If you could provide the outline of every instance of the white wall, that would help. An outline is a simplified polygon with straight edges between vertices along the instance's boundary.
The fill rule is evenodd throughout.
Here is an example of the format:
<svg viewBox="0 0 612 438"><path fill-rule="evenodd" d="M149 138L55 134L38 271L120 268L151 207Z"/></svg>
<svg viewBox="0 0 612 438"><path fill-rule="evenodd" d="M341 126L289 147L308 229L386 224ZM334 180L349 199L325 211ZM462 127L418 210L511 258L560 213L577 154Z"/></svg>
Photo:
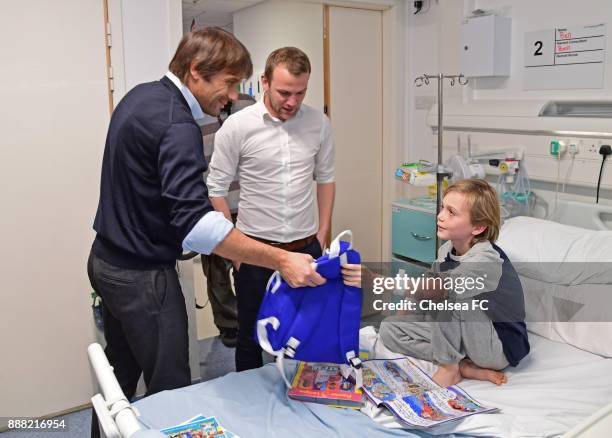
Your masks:
<svg viewBox="0 0 612 438"><path fill-rule="evenodd" d="M475 8L490 9L499 9L512 18L511 56L511 75L506 79L479 79L473 83L473 99L553 99L612 99L612 64L611 47L609 43L612 29L612 3L608 0L585 0L578 3L571 0L539 0L535 2L526 1L490 0L479 0L475 2ZM526 32L558 28L597 24L607 23L608 42L607 47L608 52L605 61L604 89L556 90L523 90L524 74L524 38Z"/></svg>
<svg viewBox="0 0 612 438"><path fill-rule="evenodd" d="M323 10L322 5L282 1L269 1L239 11L234 14L233 28L235 36L246 46L251 55L255 75L263 73L267 57L273 50L285 46L294 46L300 48L308 55L312 69L307 95L304 102L309 105L322 110L324 101L323 94Z"/></svg>
<svg viewBox="0 0 612 438"><path fill-rule="evenodd" d="M0 314L0 340L2 359L0 375L0 412L2 416L39 416L87 403L93 389L86 353L86 346L95 339L91 313L90 287L86 272L86 261L94 234L91 227L97 204L101 157L109 118L106 77L102 2L98 0L65 0L60 2L12 0L2 2L1 34L3 61L0 70L0 120L2 135L0 150L0 186L3 204L0 220L0 264L2 271Z"/></svg>
<svg viewBox="0 0 612 438"><path fill-rule="evenodd" d="M109 0L109 20L111 24L113 39L113 45L111 51L111 61L114 71L115 83L114 102L115 106L126 92L140 83L158 80L168 71L168 66L182 36L182 12L180 0Z"/></svg>
<svg viewBox="0 0 612 438"><path fill-rule="evenodd" d="M601 23L607 23L609 35L612 21L612 3L606 0L586 0L578 4L569 0L540 0L536 2L516 0L431 0L429 11L414 16L408 7L405 14L407 56L405 81L407 96L406 103L407 125L405 136L404 160L435 159L436 141L426 123L427 109L416 109L415 105L434 101L437 95L436 81L428 87L416 88L413 84L415 77L423 73L434 74L440 72L455 74L461 72L462 33L461 27L464 16L475 8L497 9L512 19L511 74L508 78L488 78L472 80L467 87L450 87L446 84L444 92L445 102L490 99L502 100L507 99L612 99L612 56L607 56L604 89L548 90L523 90L523 45L525 32L565 26L577 26ZM474 142L506 142L510 145L541 149L544 157L549 138L530 136L484 136L472 135ZM536 165L545 167L549 178L556 176L556 161L544 161ZM457 134L445 133L445 145L455 147ZM570 187L569 190L591 197L592 190L585 190ZM398 196L404 196L415 191L406 186L399 190ZM549 184L540 184L540 188L555 189ZM560 172L565 176L566 162ZM564 129L561 120L558 129ZM463 140L465 146L466 135L463 135ZM596 163L588 163L589 168Z"/></svg>
<svg viewBox="0 0 612 438"><path fill-rule="evenodd" d="M452 41L460 37L460 26L463 13L463 5L461 1L453 0L441 0L437 2L429 0L430 5L427 11L414 16L412 8L405 8L405 41L407 57L405 57L406 111L405 153L404 161L417 161L419 158L433 160L435 152L431 147L431 130L426 127L426 117L429 109L415 109L415 102L417 98L428 98L433 103L437 96L437 83L433 80L430 85L418 88L414 87L414 79L423 74L436 74L440 71L450 74L460 73L460 60L459 53ZM462 91L458 88L445 87L445 99L461 99Z"/></svg>
<svg viewBox="0 0 612 438"><path fill-rule="evenodd" d="M60 3L35 0L26 5L19 1L3 1L1 28L3 63L0 73L0 116L3 138L0 150L0 183L4 208L0 220L0 262L3 272L0 312L0 343L3 352L0 376L0 412L2 416L42 416L67 410L88 403L94 388L86 353L86 346L97 339L91 312L91 287L87 278L86 261L94 235L92 225L97 206L102 156L109 119L104 36L103 3L99 0L66 0ZM163 75L181 36L181 0L109 0L113 39L113 61L115 76L114 104L137 83L157 79Z"/></svg>

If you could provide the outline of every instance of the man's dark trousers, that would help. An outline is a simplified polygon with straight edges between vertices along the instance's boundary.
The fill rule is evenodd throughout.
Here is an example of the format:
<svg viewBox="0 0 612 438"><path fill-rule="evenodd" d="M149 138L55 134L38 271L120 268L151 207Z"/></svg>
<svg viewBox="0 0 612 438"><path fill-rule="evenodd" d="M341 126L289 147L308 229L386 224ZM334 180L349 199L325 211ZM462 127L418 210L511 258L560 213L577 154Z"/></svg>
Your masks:
<svg viewBox="0 0 612 438"><path fill-rule="evenodd" d="M189 365L187 313L184 299L176 270L172 267L162 267L151 270L135 270L119 268L108 263L91 253L88 262L88 274L92 287L102 298L104 322L104 331L107 344L105 352L126 398L131 399L135 394L138 381L142 373L147 389L145 396L162 391L186 386L191 383L191 375ZM92 421L92 436L97 436L97 419L94 414Z"/></svg>
<svg viewBox="0 0 612 438"><path fill-rule="evenodd" d="M267 282L274 271L248 264L242 263L238 271L234 270L234 280L237 297L238 319L238 334L235 359L236 371L242 371L263 366L262 350L255 338L255 325L258 312L265 293ZM321 256L322 252L319 241L315 238L311 243L304 247L293 250L295 252L310 254L315 259Z"/></svg>

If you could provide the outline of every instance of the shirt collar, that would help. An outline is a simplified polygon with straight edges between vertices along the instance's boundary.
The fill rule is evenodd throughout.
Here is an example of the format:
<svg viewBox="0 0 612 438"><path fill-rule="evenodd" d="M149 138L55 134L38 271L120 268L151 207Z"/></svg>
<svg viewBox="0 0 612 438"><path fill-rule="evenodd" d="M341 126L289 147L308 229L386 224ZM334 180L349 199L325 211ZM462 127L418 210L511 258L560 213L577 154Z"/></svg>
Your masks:
<svg viewBox="0 0 612 438"><path fill-rule="evenodd" d="M460 261L466 256L471 253L482 250L481 247L485 247L491 242L487 241L480 241L478 242L477 242L471 247L464 254L460 256L455 254L455 248L451 246L451 250L447 253L451 260Z"/></svg>
<svg viewBox="0 0 612 438"><path fill-rule="evenodd" d="M256 103L257 108L259 113L262 117L267 117L271 120L276 122L283 123L288 122L294 119L301 117L303 113L303 107L301 106L295 116L283 122L283 121L273 116L269 111L264 102L264 94Z"/></svg>
<svg viewBox="0 0 612 438"><path fill-rule="evenodd" d="M186 85L182 83L178 77L172 73L173 72L168 71L165 76L173 82L176 87L180 90L188 105L190 109L192 115L196 122L201 123L205 120L205 115L196 99L192 93Z"/></svg>

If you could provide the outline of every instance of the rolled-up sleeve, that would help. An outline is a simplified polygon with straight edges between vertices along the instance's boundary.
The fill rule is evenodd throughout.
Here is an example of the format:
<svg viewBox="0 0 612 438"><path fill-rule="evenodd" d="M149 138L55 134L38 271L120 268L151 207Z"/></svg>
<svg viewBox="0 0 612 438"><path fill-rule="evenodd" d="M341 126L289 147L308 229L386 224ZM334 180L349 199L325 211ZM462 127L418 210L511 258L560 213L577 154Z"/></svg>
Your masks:
<svg viewBox="0 0 612 438"><path fill-rule="evenodd" d="M234 180L238 165L240 153L240 142L234 128L232 119L230 116L215 135L213 154L209 168L210 172L207 179L208 191L210 197L227 197L231 182Z"/></svg>
<svg viewBox="0 0 612 438"><path fill-rule="evenodd" d="M187 251L194 251L203 254L210 254L219 243L224 240L232 229L234 225L220 212L209 212L202 217L184 239L182 243L183 249Z"/></svg>
<svg viewBox="0 0 612 438"><path fill-rule="evenodd" d="M335 181L335 149L330 122L328 118L323 114L322 116L323 120L321 134L321 142L319 150L315 157L315 168L314 175L315 181L319 184L331 183Z"/></svg>

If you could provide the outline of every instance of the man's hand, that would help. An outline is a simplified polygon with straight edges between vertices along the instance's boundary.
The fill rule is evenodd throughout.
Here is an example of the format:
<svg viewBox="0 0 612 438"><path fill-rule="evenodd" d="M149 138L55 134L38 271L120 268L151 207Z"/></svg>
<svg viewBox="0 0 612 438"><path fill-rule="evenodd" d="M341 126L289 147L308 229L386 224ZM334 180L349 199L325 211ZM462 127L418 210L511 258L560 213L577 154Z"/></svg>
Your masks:
<svg viewBox="0 0 612 438"><path fill-rule="evenodd" d="M278 270L287 283L293 288L307 286L314 287L325 283L327 281L315 271L313 263L314 259L308 254L285 252Z"/></svg>

